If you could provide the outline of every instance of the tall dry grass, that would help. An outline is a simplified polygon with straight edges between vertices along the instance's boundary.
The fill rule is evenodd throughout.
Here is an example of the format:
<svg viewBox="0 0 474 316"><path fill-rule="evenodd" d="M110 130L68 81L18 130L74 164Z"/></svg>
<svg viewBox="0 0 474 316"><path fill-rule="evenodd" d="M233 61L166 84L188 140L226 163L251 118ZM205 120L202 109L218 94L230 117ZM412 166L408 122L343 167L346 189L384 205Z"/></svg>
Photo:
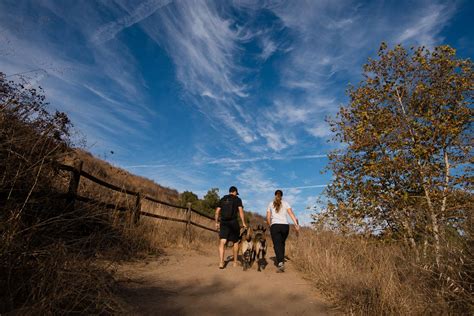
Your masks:
<svg viewBox="0 0 474 316"><path fill-rule="evenodd" d="M140 227L137 231L141 231L150 244L156 247L179 247L189 249L209 248L210 245L216 245L218 238L217 233L206 230L190 225L186 233L186 224L181 222L176 222L142 216L140 220ZM187 213L184 209L179 209L165 205L156 203L144 199L141 206L142 211L152 214L164 216L182 220L187 220ZM214 230L214 221L201 216L192 212L190 219L191 221Z"/></svg>
<svg viewBox="0 0 474 316"><path fill-rule="evenodd" d="M288 243L288 254L298 269L306 273L316 286L323 293L333 300L345 313L360 315L430 315L469 314L474 312L472 297L458 295L456 299L463 300L457 302L453 301L447 289L449 285L444 283L427 265L420 264L400 243L387 243L374 239L367 239L355 236L343 236L330 232L319 232L309 229L304 229L298 237L292 236Z"/></svg>
<svg viewBox="0 0 474 316"><path fill-rule="evenodd" d="M176 247L185 249L206 250L210 247L217 247L218 238L217 233L212 232L193 227L191 227L189 235L184 233L185 225L184 223L180 223L172 222L150 218L142 217L140 221L140 225L137 229L148 242L152 250L153 249L161 249L169 247Z"/></svg>

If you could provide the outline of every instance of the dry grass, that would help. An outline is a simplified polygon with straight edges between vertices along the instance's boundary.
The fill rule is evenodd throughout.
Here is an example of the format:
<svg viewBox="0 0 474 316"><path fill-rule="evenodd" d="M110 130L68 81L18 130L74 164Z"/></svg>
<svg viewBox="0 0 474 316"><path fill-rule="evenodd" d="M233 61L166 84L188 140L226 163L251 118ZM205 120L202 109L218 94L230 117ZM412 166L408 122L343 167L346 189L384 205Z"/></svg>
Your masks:
<svg viewBox="0 0 474 316"><path fill-rule="evenodd" d="M121 312L121 307L113 294L114 283L110 269L96 264L97 257L109 258L113 261L133 256L141 249L139 240L128 238L125 228L113 225L109 215L94 207L79 207L72 211L61 208L61 212L36 217L27 223L17 210L2 225L2 244L0 248L1 270L0 311L27 314L108 313Z"/></svg>
<svg viewBox="0 0 474 316"><path fill-rule="evenodd" d="M191 227L190 236L184 233L185 228L185 224L142 217L138 231L142 232L145 239L149 241L150 246L154 249L158 248L160 249L170 247L177 247L187 249L208 249L210 245L217 247L217 233L212 232L193 227Z"/></svg>
<svg viewBox="0 0 474 316"><path fill-rule="evenodd" d="M453 304L448 293L441 282L430 269L419 264L407 253L401 245L394 243L390 244L375 240L370 240L359 237L343 237L330 232L322 232L318 233L306 228L297 239L294 235L288 243L288 252L298 269L306 273L320 290L335 302L346 313L361 315L412 315L473 313L473 304L466 301L462 304Z"/></svg>
<svg viewBox="0 0 474 316"><path fill-rule="evenodd" d="M141 216L140 223L140 227L137 231L142 231L151 245L155 245L161 247L175 246L184 247L194 247L201 243L206 243L210 240L215 241L218 235L214 232L208 231L191 225L189 231L191 233L185 236L186 223L176 222L153 218L145 216ZM151 214L183 220L187 220L187 214L186 210L172 207L147 200L142 200L141 210ZM214 230L214 221L192 212L190 219L193 222Z"/></svg>

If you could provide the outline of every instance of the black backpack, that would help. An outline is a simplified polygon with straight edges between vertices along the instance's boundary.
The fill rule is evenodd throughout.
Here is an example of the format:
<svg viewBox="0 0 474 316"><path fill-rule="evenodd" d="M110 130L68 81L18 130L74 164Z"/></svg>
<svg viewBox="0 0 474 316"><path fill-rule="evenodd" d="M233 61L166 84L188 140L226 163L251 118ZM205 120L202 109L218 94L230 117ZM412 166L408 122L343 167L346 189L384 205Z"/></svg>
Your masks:
<svg viewBox="0 0 474 316"><path fill-rule="evenodd" d="M229 195L226 196L221 199L221 220L226 221L232 220L236 218L236 214L235 210L234 205L235 198L233 198Z"/></svg>

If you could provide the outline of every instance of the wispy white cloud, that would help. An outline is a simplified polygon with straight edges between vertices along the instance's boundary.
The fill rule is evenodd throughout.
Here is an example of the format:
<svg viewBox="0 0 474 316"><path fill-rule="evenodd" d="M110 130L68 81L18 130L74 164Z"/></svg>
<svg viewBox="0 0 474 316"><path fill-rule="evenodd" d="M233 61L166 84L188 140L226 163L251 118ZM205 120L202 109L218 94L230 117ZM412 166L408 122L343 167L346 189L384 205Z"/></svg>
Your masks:
<svg viewBox="0 0 474 316"><path fill-rule="evenodd" d="M101 26L93 33L90 40L96 44L100 44L108 41L114 38L118 33L127 28L139 22L153 14L159 9L169 4L172 0L149 0L140 4L131 11L122 17L106 24Z"/></svg>
<svg viewBox="0 0 474 316"><path fill-rule="evenodd" d="M276 186L275 182L268 177L267 175L263 173L261 169L254 167L246 168L237 176L237 178L247 191L251 191L259 193L264 192L269 192L273 190Z"/></svg>
<svg viewBox="0 0 474 316"><path fill-rule="evenodd" d="M272 150L276 152L279 152L288 147L297 143L295 136L291 132L291 130L285 130L274 125L272 125L267 122L263 122L259 124L258 129L259 133L266 141L267 146Z"/></svg>
<svg viewBox="0 0 474 316"><path fill-rule="evenodd" d="M266 207L268 203L272 198L272 193L276 187L276 183L271 178L266 175L262 169L252 166L244 169L238 174L237 179L239 190L241 192L245 208L257 212L261 214L265 214Z"/></svg>
<svg viewBox="0 0 474 316"><path fill-rule="evenodd" d="M299 188L293 187L295 188L286 188L284 192L283 198L294 208L294 205L298 204L301 198L301 189Z"/></svg>
<svg viewBox="0 0 474 316"><path fill-rule="evenodd" d="M303 186L285 187L281 188L282 190L286 189L293 190L291 189L296 189L300 190L303 189L307 189L322 188L327 187L327 184L319 184L315 185L309 185Z"/></svg>
<svg viewBox="0 0 474 316"><path fill-rule="evenodd" d="M409 24L405 28L395 39L396 42L401 43L411 42L420 45L424 45L430 48L444 39L438 35L446 24L447 24L454 13L455 9L455 5L449 4L439 4L433 3L421 9L411 17Z"/></svg>
<svg viewBox="0 0 474 316"><path fill-rule="evenodd" d="M171 166L168 164L142 164L140 165L126 165L122 166L125 168L134 169L147 168L145 169L154 168L167 168Z"/></svg>
<svg viewBox="0 0 474 316"><path fill-rule="evenodd" d="M281 128L294 128L294 126L303 124L303 126L309 125L316 120L323 120L326 112L336 109L335 97L331 98L321 95L308 95L304 96L303 100L296 100L291 96L279 96L274 102L273 106L265 111L263 115L264 115L265 120L272 122L274 124L279 124Z"/></svg>
<svg viewBox="0 0 474 316"><path fill-rule="evenodd" d="M320 122L316 124L314 125L316 126L308 126L306 129L307 132L311 135L317 138L325 138L330 136L331 135L331 131L329 126L324 122Z"/></svg>
<svg viewBox="0 0 474 316"><path fill-rule="evenodd" d="M274 94L272 106L262 111L257 127L258 135L265 139L269 149L279 151L298 146L298 139L294 136L297 131L303 131L314 138L327 139L331 134L329 127L325 121L325 117L334 115L340 104L346 102L345 87L340 82L342 76L346 79L345 84L360 80L361 65L365 62L368 56L373 55L382 41L388 41L389 45L400 43L433 46L441 41L440 33L449 22L455 11L455 5L438 2L430 3L423 1L402 4L411 8L403 9L399 6L391 8L374 3L365 3L349 0L339 1L286 1L268 2L236 1L236 5L247 9L256 10L263 7L273 12L293 34L291 47L279 63L279 73L281 81L281 89ZM273 49L271 42L268 49Z"/></svg>
<svg viewBox="0 0 474 316"><path fill-rule="evenodd" d="M100 23L101 17L87 5L78 6L74 5L71 9L76 11L79 15L72 15L61 3L45 0L35 6L39 16L54 16L68 22L60 29L47 23L39 23L33 18L23 20L22 28L18 28L16 15L22 11L21 5L13 13L11 8L4 8L0 3L0 29L9 34L7 39L0 37L0 46L7 45L16 53L0 55L0 68L8 74L20 74L32 86L40 85L44 88L47 99L53 108L57 108L68 113L74 124L78 128L87 136L88 143L123 151L128 150L117 139L125 134L140 139L146 139L147 135L142 131L149 126L149 117L154 115L153 111L143 104L143 93L137 85L143 86L143 80L137 70L136 63L127 46L117 41L111 45L92 46L81 41L86 40L92 28ZM74 58L73 55L87 58ZM69 38L64 42L62 38Z"/></svg>
<svg viewBox="0 0 474 316"><path fill-rule="evenodd" d="M188 2L178 1L158 11L153 17L142 22L142 27L150 37L167 50L175 65L177 78L183 87L189 98L196 107L212 120L219 122L218 127L224 130L231 130L237 134L244 143L252 143L257 136L252 129L245 124L249 117L239 104L239 100L248 96L247 89L241 80L241 76L246 70L238 61L242 52L240 45L242 43L241 32L232 26L232 19L223 17L219 12L215 3L208 1L194 1Z"/></svg>
<svg viewBox="0 0 474 316"><path fill-rule="evenodd" d="M93 87L86 83L82 86L94 94L98 97L104 100L113 104L118 104L120 103L116 100L112 99L113 98L107 95L103 92L98 90L97 88Z"/></svg>
<svg viewBox="0 0 474 316"><path fill-rule="evenodd" d="M268 147L275 151L281 151L287 148L297 147L298 143L297 133L303 132L317 138L328 138L331 134L328 124L325 121L326 116L337 109L334 97L330 98L323 95L315 95L311 93L307 93L302 97L296 97L291 94L284 94L276 96L272 106L262 111L258 121L258 130L262 137L266 140Z"/></svg>
<svg viewBox="0 0 474 316"><path fill-rule="evenodd" d="M142 169L154 173L153 169L166 169L173 170L177 169L186 170L197 170L204 165L215 166L222 166L225 168L221 172L228 176L240 175L239 179L246 183L254 183L248 187L256 190L264 188L270 185L273 188L276 184L266 178L266 173L254 163L277 161L283 161L290 162L294 160L301 160L324 159L328 156L324 154L307 154L309 155L288 156L278 155L260 157L244 158L227 158L229 157L215 159L203 158L187 162L182 162L166 163L162 162L139 164L127 164L122 163L122 167L133 170ZM324 185L304 185L306 186L285 187L285 189L306 189L322 187ZM256 183L254 177L249 175L256 173L260 176L259 180ZM294 175L291 180L296 180L299 178Z"/></svg>
<svg viewBox="0 0 474 316"><path fill-rule="evenodd" d="M264 36L261 40L261 45L262 51L260 55L260 56L263 60L267 60L272 54L276 52L278 47L277 46L275 42L268 37Z"/></svg>
<svg viewBox="0 0 474 316"><path fill-rule="evenodd" d="M106 133L113 139L118 137L124 133L128 135L132 135L139 138L142 134L139 125L131 124L124 124L124 115L128 114L128 111L125 107L124 112L118 111L113 107L97 106L97 103L93 103L80 99L80 89L63 85L59 79L58 81L50 84L47 92L48 98L51 102L66 112L72 117L74 122L78 122L85 130L86 133L90 129L101 130L102 134Z"/></svg>
<svg viewBox="0 0 474 316"><path fill-rule="evenodd" d="M391 44L406 43L413 43L430 46L441 41L439 34L454 14L456 5L451 3L445 4L421 1L401 4L396 7L374 3L365 3L349 0L340 1L315 1L281 2L270 7L284 22L287 26L300 34L289 55L288 61L283 71L288 84L293 87L299 86L303 88L307 87L311 89L315 87L318 93L332 83L332 76L338 72L347 70L350 74L360 72L361 63L378 48L381 41L387 41ZM306 86L312 81L316 86Z"/></svg>
<svg viewBox="0 0 474 316"><path fill-rule="evenodd" d="M288 161L293 160L310 159L314 159L327 158L327 154L307 154L309 155L289 156L284 156L282 155L278 156L276 155L259 157L245 158L221 158L205 161L205 163L210 164L226 164L243 163L248 162L267 161L286 160Z"/></svg>

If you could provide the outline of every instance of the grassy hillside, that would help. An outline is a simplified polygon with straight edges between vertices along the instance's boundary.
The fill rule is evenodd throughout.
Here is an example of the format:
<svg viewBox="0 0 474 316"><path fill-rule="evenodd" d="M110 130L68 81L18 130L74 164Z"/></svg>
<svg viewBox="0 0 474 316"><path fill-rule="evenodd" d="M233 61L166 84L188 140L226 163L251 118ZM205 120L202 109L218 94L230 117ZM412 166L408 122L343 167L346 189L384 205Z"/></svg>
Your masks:
<svg viewBox="0 0 474 316"><path fill-rule="evenodd" d="M83 160L83 170L107 182L129 190L142 193L160 200L172 203L179 204L179 194L177 190L162 186L147 178L135 175L123 169L113 165L108 162L96 157L81 149L77 148L70 151L70 152L66 157L62 159L62 162L72 166L75 160ZM93 192L95 189L90 182L88 188Z"/></svg>

